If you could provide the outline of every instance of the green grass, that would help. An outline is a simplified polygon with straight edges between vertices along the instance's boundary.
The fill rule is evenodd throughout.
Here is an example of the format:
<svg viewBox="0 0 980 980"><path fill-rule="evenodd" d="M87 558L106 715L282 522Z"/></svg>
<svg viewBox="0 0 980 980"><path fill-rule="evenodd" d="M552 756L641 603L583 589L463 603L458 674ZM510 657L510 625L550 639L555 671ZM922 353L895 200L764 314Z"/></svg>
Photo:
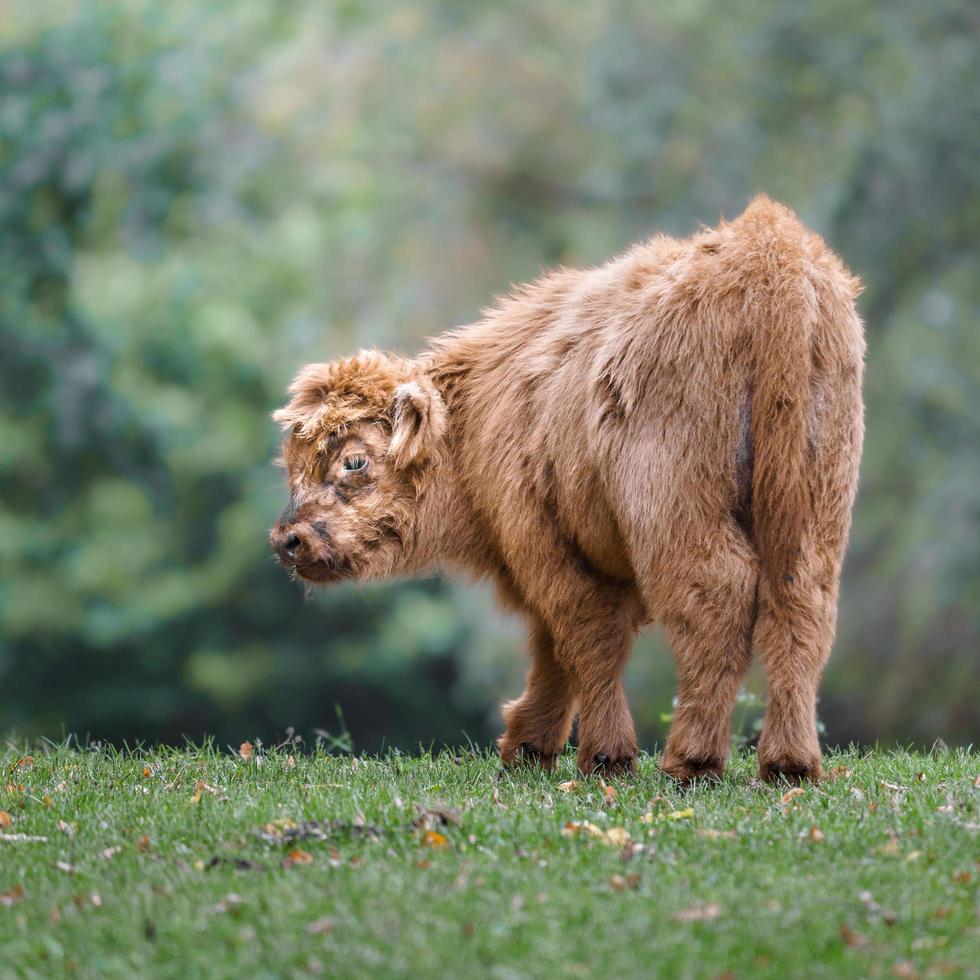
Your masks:
<svg viewBox="0 0 980 980"><path fill-rule="evenodd" d="M525 770L501 775L493 757L476 754L373 758L297 754L256 752L253 761L207 749L123 754L63 747L31 750L35 761L20 763L22 749L1 751L0 808L13 819L1 832L45 839L0 842L0 976L229 976L678 977L980 976L977 837L980 755L968 751L843 753L826 759L838 776L781 803L786 789L758 785L751 756L737 758L722 783L683 791L658 774L653 758L644 757L634 780L616 782L608 798L598 778L560 787L576 777L569 755L554 775ZM280 842L261 828L315 820L326 838ZM566 829L577 820L597 829Z"/></svg>

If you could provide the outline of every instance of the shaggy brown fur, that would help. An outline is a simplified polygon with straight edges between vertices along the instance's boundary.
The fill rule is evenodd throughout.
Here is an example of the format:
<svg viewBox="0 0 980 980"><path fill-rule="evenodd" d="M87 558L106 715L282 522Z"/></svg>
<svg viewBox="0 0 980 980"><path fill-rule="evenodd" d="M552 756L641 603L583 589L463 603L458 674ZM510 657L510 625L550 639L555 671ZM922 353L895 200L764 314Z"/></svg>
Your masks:
<svg viewBox="0 0 980 980"><path fill-rule="evenodd" d="M729 754L731 710L754 648L762 659L769 685L768 708L757 752L763 777L819 777L821 760L815 724L816 690L835 630L839 573L856 485L863 433L861 387L864 340L854 304L860 286L833 254L784 207L760 197L737 219L682 242L659 236L595 270L554 272L503 301L479 322L438 337L416 360L363 352L346 361L304 368L291 388L292 401L275 416L289 434L283 451L293 497L271 537L283 563L315 582L458 567L495 579L506 602L522 612L529 623L532 663L525 692L503 708L506 729L498 744L505 763L532 758L550 769L579 717L579 768L614 773L632 770L638 745L621 680L635 631L648 621L665 623L677 660L680 696L661 768L681 780L721 773Z"/></svg>

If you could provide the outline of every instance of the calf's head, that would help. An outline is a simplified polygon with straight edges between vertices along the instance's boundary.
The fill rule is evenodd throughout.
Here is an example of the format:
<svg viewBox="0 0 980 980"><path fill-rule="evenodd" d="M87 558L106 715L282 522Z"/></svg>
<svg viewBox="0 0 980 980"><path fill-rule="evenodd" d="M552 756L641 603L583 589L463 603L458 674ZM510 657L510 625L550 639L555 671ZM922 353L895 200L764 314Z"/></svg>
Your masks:
<svg viewBox="0 0 980 980"><path fill-rule="evenodd" d="M290 500L270 534L270 541L282 564L303 579L313 582L376 578L396 572L409 555L414 542L416 502L428 467L438 458L446 424L445 403L429 379L412 362L372 352L362 352L347 360L305 366L288 389L292 400L273 415L286 433L281 460L288 474Z"/></svg>

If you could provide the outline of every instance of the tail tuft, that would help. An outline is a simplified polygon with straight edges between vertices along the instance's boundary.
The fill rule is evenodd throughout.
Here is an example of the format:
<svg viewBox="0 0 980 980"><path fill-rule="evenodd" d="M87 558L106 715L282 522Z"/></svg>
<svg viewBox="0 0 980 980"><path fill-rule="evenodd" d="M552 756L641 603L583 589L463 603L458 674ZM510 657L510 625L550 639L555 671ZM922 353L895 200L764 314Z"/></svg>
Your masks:
<svg viewBox="0 0 980 980"><path fill-rule="evenodd" d="M755 198L741 217L733 223L744 283L744 312L751 329L754 370L751 431L753 443L752 514L754 539L772 588L779 593L793 582L800 553L812 516L812 494L806 467L808 422L811 398L811 352L817 309L815 292L808 273L805 245L808 234L790 210L762 196Z"/></svg>

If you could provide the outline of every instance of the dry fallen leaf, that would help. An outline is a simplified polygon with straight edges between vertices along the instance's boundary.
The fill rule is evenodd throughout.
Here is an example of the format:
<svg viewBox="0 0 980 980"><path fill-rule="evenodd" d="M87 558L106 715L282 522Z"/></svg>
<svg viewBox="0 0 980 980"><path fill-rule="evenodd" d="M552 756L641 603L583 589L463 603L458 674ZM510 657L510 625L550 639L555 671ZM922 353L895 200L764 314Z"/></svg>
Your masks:
<svg viewBox="0 0 980 980"><path fill-rule="evenodd" d="M615 804L617 797L617 791L615 787L609 784L603 784L603 793L604 799L607 804Z"/></svg>
<svg viewBox="0 0 980 980"><path fill-rule="evenodd" d="M64 821L63 819L59 819L56 823L56 826L59 831L70 837L74 836L77 828L77 824Z"/></svg>
<svg viewBox="0 0 980 980"><path fill-rule="evenodd" d="M825 841L825 836L819 828L815 825L811 827L811 828L808 834L809 841L817 843Z"/></svg>
<svg viewBox="0 0 980 980"><path fill-rule="evenodd" d="M675 810L670 812L666 815L666 819L673 821L690 819L694 817L694 812L693 808L689 807L682 810Z"/></svg>
<svg viewBox="0 0 980 980"><path fill-rule="evenodd" d="M26 769L31 767L35 763L34 757L28 755L19 759L14 768L21 769Z"/></svg>
<svg viewBox="0 0 980 980"><path fill-rule="evenodd" d="M898 793L904 793L908 791L906 787L883 780L880 780L879 783L882 787Z"/></svg>
<svg viewBox="0 0 980 980"><path fill-rule="evenodd" d="M310 923L307 928L307 931L313 934L324 934L330 932L333 927L332 920L326 917L322 917Z"/></svg>
<svg viewBox="0 0 980 980"><path fill-rule="evenodd" d="M253 758L253 745L247 741L242 743L239 748L239 754L242 759L247 762L251 761Z"/></svg>
<svg viewBox="0 0 980 980"><path fill-rule="evenodd" d="M309 865L313 863L313 857L310 853L300 849L294 849L289 852L283 862L283 866L288 868L297 865Z"/></svg>
<svg viewBox="0 0 980 980"><path fill-rule="evenodd" d="M701 828L698 832L699 835L709 839L736 839L738 835L736 830L720 830L713 828Z"/></svg>
<svg viewBox="0 0 980 980"><path fill-rule="evenodd" d="M284 763L284 767L286 770L290 770L294 769L296 765L296 761L294 756L290 754L287 758Z"/></svg>
<svg viewBox="0 0 980 980"><path fill-rule="evenodd" d="M980 774L978 774L975 778L973 782L973 786L976 788L980 788Z"/></svg>
<svg viewBox="0 0 980 980"><path fill-rule="evenodd" d="M11 889L0 894L0 906L9 906L24 898L25 894L22 884L18 883Z"/></svg>
<svg viewBox="0 0 980 980"><path fill-rule="evenodd" d="M122 847L118 845L112 846L106 848L100 852L100 857L104 860L109 860L118 854L122 852Z"/></svg>
<svg viewBox="0 0 980 980"><path fill-rule="evenodd" d="M604 835L605 842L611 845L621 847L629 843L630 837L629 833L625 827L612 827Z"/></svg>
<svg viewBox="0 0 980 980"><path fill-rule="evenodd" d="M426 846L438 849L448 848L449 844L448 838L444 835L434 830L428 830L422 835L421 842Z"/></svg>
<svg viewBox="0 0 980 980"><path fill-rule="evenodd" d="M801 787L793 787L783 794L779 802L781 806L786 806L793 800L798 797L805 795L805 790Z"/></svg>
<svg viewBox="0 0 980 980"><path fill-rule="evenodd" d="M53 799L48 795L44 795L42 799L43 804L46 809L50 809L53 805Z"/></svg>
<svg viewBox="0 0 980 980"><path fill-rule="evenodd" d="M865 948L868 944L868 940L866 936L856 932L845 924L841 924L839 931L840 936L846 946L857 948Z"/></svg>
<svg viewBox="0 0 980 980"><path fill-rule="evenodd" d="M919 975L915 966L911 961L901 960L892 965L892 974L897 977L904 978L917 978Z"/></svg>
<svg viewBox="0 0 980 980"><path fill-rule="evenodd" d="M621 892L630 889L636 889L642 877L637 873L632 873L625 876L618 874L612 875L610 879L610 886L614 891Z"/></svg>
<svg viewBox="0 0 980 980"><path fill-rule="evenodd" d="M848 779L853 775L853 771L845 766L841 765L833 768L826 776L831 780Z"/></svg>
<svg viewBox="0 0 980 980"><path fill-rule="evenodd" d="M700 904L678 912L672 917L677 921L684 922L689 922L713 920L720 915L721 909L719 905L711 903L706 904Z"/></svg>
<svg viewBox="0 0 980 980"><path fill-rule="evenodd" d="M6 810L0 810L0 829L5 829L11 827L13 823L13 818Z"/></svg>
<svg viewBox="0 0 980 980"><path fill-rule="evenodd" d="M558 784L557 788L561 791L567 793L576 790L579 786L579 782L575 780L570 780Z"/></svg>
<svg viewBox="0 0 980 980"><path fill-rule="evenodd" d="M195 784L193 793L190 799L191 804L198 804L205 793L217 796L220 794L220 790L207 784L203 780L198 780Z"/></svg>
<svg viewBox="0 0 980 980"><path fill-rule="evenodd" d="M137 850L141 852L146 853L152 850L152 842L149 835L144 834L137 840L136 845Z"/></svg>

